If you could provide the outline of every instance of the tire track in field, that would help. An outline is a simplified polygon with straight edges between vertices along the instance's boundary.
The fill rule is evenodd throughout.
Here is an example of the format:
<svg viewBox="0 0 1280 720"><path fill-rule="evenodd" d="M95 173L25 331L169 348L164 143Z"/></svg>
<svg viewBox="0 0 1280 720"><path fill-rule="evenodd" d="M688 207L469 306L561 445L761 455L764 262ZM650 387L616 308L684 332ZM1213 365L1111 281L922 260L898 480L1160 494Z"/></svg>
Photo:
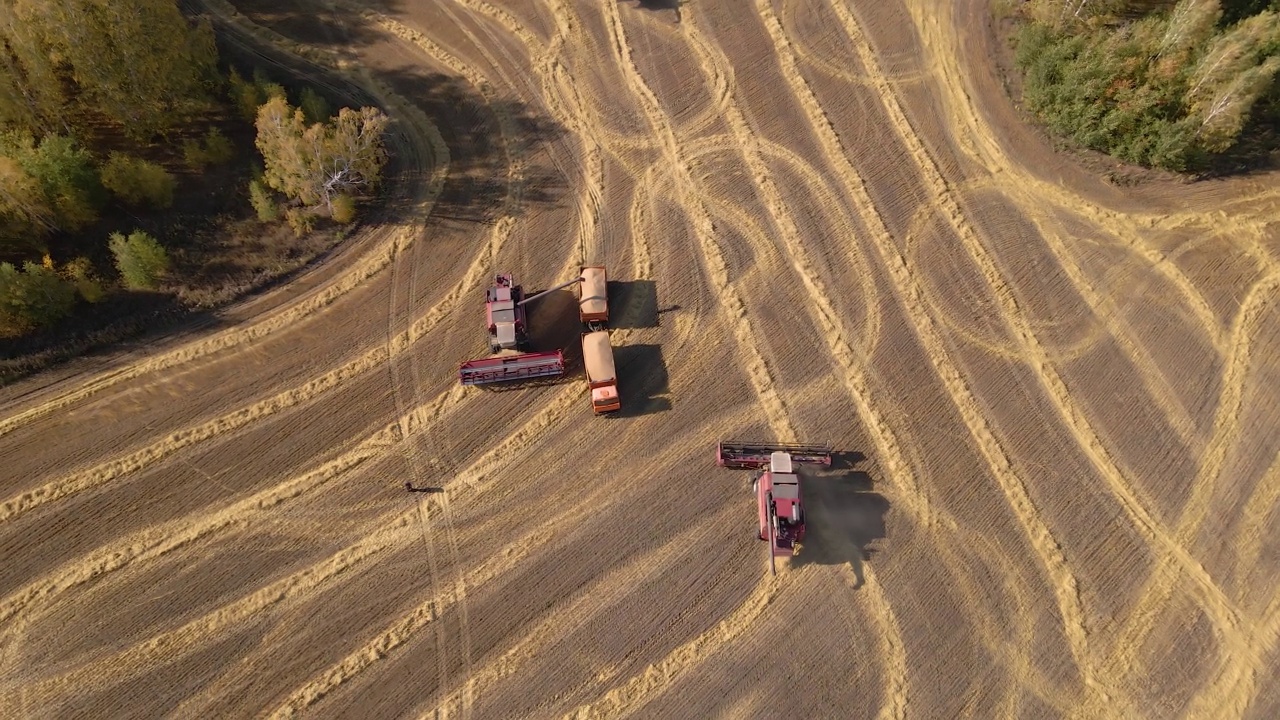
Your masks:
<svg viewBox="0 0 1280 720"><path fill-rule="evenodd" d="M120 383L151 373L168 369L263 338L319 312L387 267L422 234L422 220L430 213L449 169L449 151L436 126L407 101L382 84L338 66L326 55L305 48L249 21L224 0L204 0L205 4L225 23L248 35L264 40L281 52L331 68L371 95L398 120L407 124L409 142L406 146L420 171L431 167L429 178L403 212L416 218L389 229L372 231L386 234L388 239L376 243L353 266L297 302L245 327L232 328L135 363L123 369L106 372L90 379L74 389L0 421L0 437L45 416L100 393ZM424 140L426 147L415 147Z"/></svg>
<svg viewBox="0 0 1280 720"><path fill-rule="evenodd" d="M1240 440L1244 389L1253 356L1252 343L1280 285L1280 272L1255 284L1245 297L1230 336L1232 350L1221 383L1222 389L1207 447L1178 520L1175 540L1179 546L1190 546L1208 515L1215 492L1219 489L1229 451ZM1156 626L1174 593L1180 574L1176 558L1166 555L1159 559L1157 566L1138 595L1138 601L1127 614L1128 620L1117 634L1111 655L1101 669L1110 677L1137 677L1143 665L1140 656L1146 638ZM1265 650L1257 644L1257 633L1224 634L1219 639L1220 673L1233 684L1235 693L1251 693L1252 689L1236 678L1254 674L1264 662ZM1214 691L1213 702L1233 702L1237 698ZM1106 708L1084 706L1075 716L1083 717Z"/></svg>
<svg viewBox="0 0 1280 720"><path fill-rule="evenodd" d="M270 714L271 718L291 717L318 701L386 657L389 651L404 644L458 601L457 591L447 591L420 604L338 663L295 689L286 701ZM446 494L456 490L459 483L471 491L482 491L501 479L501 470L520 455L520 450L536 441L547 428L565 418L582 399L576 388L571 387L556 394L551 403L517 431L446 485ZM478 568L465 574L463 584L475 588L509 571L557 535L564 526L598 512L611 499L616 499L616 492L602 483L589 495L493 555ZM687 444L667 449L667 453L687 452Z"/></svg>
<svg viewBox="0 0 1280 720"><path fill-rule="evenodd" d="M851 10L837 2L833 7L840 24L856 49L860 63L879 91L880 102L886 110L895 133L905 144L940 212L981 271L986 283L1001 309L1001 314L1036 370L1049 397L1068 421L1078 443L1103 455L1103 464L1097 466L1110 482L1122 486L1124 492L1132 494L1131 483L1127 482L1079 408L1075 406L1066 385L1020 307L1015 292L1000 270L995 258L987 251L979 232L968 220L933 158L908 120ZM1145 352L1136 351L1139 343L1121 322L1108 323L1113 313L1102 312L1102 301L1074 262L1065 260L1061 240L1055 237L1047 241L1096 319L1103 321L1155 401L1186 440L1194 436L1194 424L1176 399L1177 395Z"/></svg>
<svg viewBox="0 0 1280 720"><path fill-rule="evenodd" d="M1194 596L1214 623L1227 636L1240 638L1242 621L1233 603L1200 564L1171 534L1169 528L1159 522L1137 496L1125 473L1110 455L1082 409L1076 402L1021 312L1010 288L1004 281L993 259L972 233L959 232L960 238L979 267L1001 306L1006 320L1027 352L1046 393L1084 453L1104 480L1130 521L1153 549L1158 548L1171 556L1184 569L1195 588ZM836 5L837 13L851 33L861 34L852 15L845 7ZM882 98L891 114L901 116L895 99L890 96ZM865 42L857 43L862 55L873 64L875 60ZM909 127L898 126L899 133L907 136ZM869 63L866 69L873 74L874 65Z"/></svg>
<svg viewBox="0 0 1280 720"><path fill-rule="evenodd" d="M346 2L338 2L346 11L357 13L372 24L420 49L464 78L477 91L496 118L507 164L507 187L503 215L495 225L489 247L500 247L508 241L515 229L516 215L522 204L526 161L523 151L515 141L517 135L509 109L497 101L496 94L487 76L451 55L427 37L398 23L393 23L371 11L359 9ZM467 589L463 576L459 575L453 579L453 592L458 608L462 671L466 677L470 677L472 662L472 645L467 598ZM440 574L433 534L427 531L430 515L422 510L428 502L423 498L418 504L433 592L439 596L438 578ZM458 566L458 547L449 496L445 493L439 503L446 545L454 567ZM434 622L440 685L450 685L449 647L443 626ZM401 445L410 473L410 480L415 481L424 476L423 467L433 465L421 461L417 443L406 443ZM390 364L392 372L393 392L399 412L403 413L398 364L394 360ZM415 402L419 400L416 388L420 387L416 362L412 369ZM496 253L486 258L488 267L492 270L496 257ZM464 703L462 716L469 717L470 703Z"/></svg>
<svg viewBox="0 0 1280 720"><path fill-rule="evenodd" d="M862 331L852 345L861 348L860 354L868 358L879 344L882 331L882 315L869 259L857 244L849 247L847 260L852 267L865 315ZM834 214L838 213L841 220L838 228L853 238L852 222L836 197L813 166L785 147L760 138L754 138L754 151L758 157L784 163L809 184L807 190ZM704 195L704 202L715 211L715 216L724 219L742 234L761 255L777 248L759 223L747 212L726 201ZM741 154L740 138L711 137L687 143L689 162L694 163L703 157L714 153ZM763 164L759 164L753 171L769 172ZM846 335L841 327L842 338ZM812 269L810 262L805 266Z"/></svg>
<svg viewBox="0 0 1280 720"><path fill-rule="evenodd" d="M97 685L109 678L117 682L125 672L136 676L154 667L198 651L201 643L214 640L228 628L284 601L306 596L365 560L402 542L408 544L420 540L416 509L390 513L368 523L378 529L344 548L320 563L314 564L171 631L156 636L119 654L81 666L60 678L46 679L23 690L48 693L51 688L62 688L70 684ZM565 418L580 398L579 388L570 387L558 393L550 403L476 461L445 484L446 492L455 491L463 484L470 490L483 489L500 479L500 471L525 448L537 441L544 430ZM383 452L406 438L405 429L429 420L429 408L417 408L413 415L401 418L367 440L368 449L377 446ZM462 387L458 386L444 397L462 395ZM325 684L323 679L307 685Z"/></svg>
<svg viewBox="0 0 1280 720"><path fill-rule="evenodd" d="M500 250L510 233L495 231L465 272L463 279L406 330L393 337L387 344L376 347L362 356L303 385L207 422L171 434L162 440L128 455L64 477L10 498L0 505L0 522L6 522L33 509L76 493L102 486L120 477L146 468L184 449L211 439L221 437L268 417L311 401L333 391L353 379L404 353L454 311L463 297L480 284L487 273L491 256Z"/></svg>
<svg viewBox="0 0 1280 720"><path fill-rule="evenodd" d="M1007 339L999 344L966 325L958 317L961 313L948 310L944 302L939 300L946 292L935 289L937 284L926 275L921 275L921 281L926 284L922 289L926 298L934 309L938 323L946 328L947 334L960 339L965 343L1000 358L1020 363L1025 361L1025 355ZM926 203L918 209L908 227L903 242L903 255L909 267L915 268L922 267L918 258L927 254L921 247L927 232L927 227L937 215L937 208L931 203ZM1091 323L1087 331L1074 340L1055 344L1050 352L1055 362L1064 363L1077 359L1094 349L1104 337L1110 337L1103 323ZM957 187L952 190L958 193L964 191ZM1179 412L1185 413L1185 409L1179 408Z"/></svg>
<svg viewBox="0 0 1280 720"><path fill-rule="evenodd" d="M1266 539L1266 527L1272 514L1280 504L1280 453L1276 454L1269 469L1253 490L1241 515L1240 527L1234 536L1238 539L1234 544L1236 556L1235 563L1236 593L1242 604L1246 604L1247 592L1255 587L1254 580L1263 543Z"/></svg>
<svg viewBox="0 0 1280 720"><path fill-rule="evenodd" d="M776 391L766 364L753 343L753 334L744 304L735 286L730 283L724 257L713 237L714 226L705 204L701 201L681 144L667 120L659 102L632 61L624 27L615 5L606 3L602 8L612 43L615 61L623 72L624 80L639 101L651 127L660 135L664 152L673 168L674 190L690 213L694 231L706 271L733 331L740 351L746 354L746 370L774 433L781 438L795 437L784 403ZM777 583L763 582L748 600L714 629L681 647L632 681L606 695L602 701L613 710L625 710L642 705L648 695L668 683L675 673L684 671L694 664L712 640L718 645L730 642L750 625L777 591ZM886 675L889 679L886 697L889 708L900 715L905 706L906 690L905 654L896 654L886 658ZM886 637L892 637L898 650L902 649L900 632L879 586L869 586L868 596L876 599L883 612L873 615ZM704 64L703 70L711 74L724 65ZM662 679L657 686L652 680L656 671Z"/></svg>
<svg viewBox="0 0 1280 720"><path fill-rule="evenodd" d="M615 688L593 703L581 706L563 716L577 720L625 717L642 705L653 695L661 693L688 667L697 663L704 656L733 641L756 621L781 590L781 582L777 576L765 576L743 603L727 618L692 640L678 647L662 660L650 666L645 672L630 679L623 685Z"/></svg>
<svg viewBox="0 0 1280 720"><path fill-rule="evenodd" d="M1135 374L1181 441L1195 453L1201 450L1203 443L1195 421L1179 398L1179 393L1160 368L1111 296L1097 289L1076 260L1064 239L1068 235L1058 221L1038 207L1024 208L1024 214L1034 225L1074 287L1135 369Z"/></svg>
<svg viewBox="0 0 1280 720"><path fill-rule="evenodd" d="M968 90L959 58L964 57L949 18L942 21L934 14L938 11L921 0L905 0L905 5L913 17L923 48L932 55L942 79L934 85L948 97L940 98L950 106L949 117L956 131L951 133L961 148L996 177L1003 177L1002 190L1010 199L1015 199L1025 212L1043 205L1045 201L1050 201L1086 219L1097 227L1106 231L1143 259L1181 294L1188 304L1188 308L1207 333L1211 343L1222 353L1225 333L1221 323L1203 295L1179 268L1166 260L1166 254L1142 240L1147 228L1125 215L1092 204L1053 183L1042 181L1006 155L998 140L980 120L984 116ZM1156 224L1155 217L1147 219L1147 226Z"/></svg>
<svg viewBox="0 0 1280 720"><path fill-rule="evenodd" d="M157 560L197 542L229 530L246 529L280 505L320 490L370 461L379 459L405 439L402 427L438 421L457 408L462 388L456 387L436 398L432 403L418 407L410 415L365 438L354 447L311 471L290 478L269 489L217 510L147 528L87 556L68 563L0 600L0 623L16 617L9 637L16 643L30 622L32 615L53 602L64 592L143 563Z"/></svg>
<svg viewBox="0 0 1280 720"><path fill-rule="evenodd" d="M784 31L767 2L757 2L757 10L763 15L785 78L825 152L855 203L897 291L904 311L916 330L916 337L962 417L978 449L1009 502L1010 507L1048 575L1062 620L1064 636L1086 686L1097 693L1103 691L1091 673L1087 629L1077 581L1060 545L1040 515L1011 459L996 437L964 377L945 349L945 343L935 326L919 282L897 248L868 193L862 179L850 161L829 119L798 69ZM834 347L832 352L842 363L852 396L879 452L887 458L886 468L903 487L908 497L924 496L914 483L913 474L891 429L867 401L866 383L857 365L858 354L851 348ZM829 339L839 337L836 316L826 309L820 313ZM827 294L822 287L810 286L815 306L821 308Z"/></svg>

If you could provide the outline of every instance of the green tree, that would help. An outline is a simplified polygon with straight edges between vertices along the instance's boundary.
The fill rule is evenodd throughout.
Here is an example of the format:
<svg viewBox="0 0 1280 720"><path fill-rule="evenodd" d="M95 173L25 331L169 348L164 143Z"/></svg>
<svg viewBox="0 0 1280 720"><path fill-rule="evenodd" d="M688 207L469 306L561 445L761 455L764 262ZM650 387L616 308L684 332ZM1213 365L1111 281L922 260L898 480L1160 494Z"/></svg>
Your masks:
<svg viewBox="0 0 1280 720"><path fill-rule="evenodd" d="M109 248L114 256L116 267L125 283L126 287L133 289L156 289L169 268L169 260L166 250L152 237L143 231L135 231L126 237L120 232L112 233L109 238Z"/></svg>
<svg viewBox="0 0 1280 720"><path fill-rule="evenodd" d="M133 206L148 205L159 208L169 208L172 204L176 181L163 167L143 159L112 151L101 171L101 179L104 186L128 204Z"/></svg>
<svg viewBox="0 0 1280 720"><path fill-rule="evenodd" d="M48 326L66 316L75 305L76 289L53 270L35 262L26 262L20 272L12 263L0 263L0 333L11 335L20 334L35 328Z"/></svg>
<svg viewBox="0 0 1280 720"><path fill-rule="evenodd" d="M309 123L320 123L328 121L333 115L327 100L310 87L304 87L300 94L299 105Z"/></svg>
<svg viewBox="0 0 1280 720"><path fill-rule="evenodd" d="M52 226L52 215L40 183L13 158L0 155L0 252L19 254L44 249L40 240Z"/></svg>
<svg viewBox="0 0 1280 720"><path fill-rule="evenodd" d="M273 222L279 218L279 209L269 189L260 180L252 179L249 184L250 201L257 214L258 219L262 222Z"/></svg>
<svg viewBox="0 0 1280 720"><path fill-rule="evenodd" d="M74 287L79 296L90 303L97 303L105 298L105 292L90 260L84 257L78 257L63 267L62 274Z"/></svg>
<svg viewBox="0 0 1280 720"><path fill-rule="evenodd" d="M356 204L354 199L350 195L340 194L334 197L331 204L331 215L333 220L341 224L348 224L354 221L356 216Z"/></svg>
<svg viewBox="0 0 1280 720"><path fill-rule="evenodd" d="M131 136L142 138L167 130L206 107L210 89L216 78L216 49L211 25L205 20L193 27L180 13L174 0L41 0L25 0L27 20L42 28L44 45L62 61L76 85L97 108L122 124Z"/></svg>
<svg viewBox="0 0 1280 720"><path fill-rule="evenodd" d="M96 220L104 199L102 186L91 155L68 137L56 135L45 136L37 146L30 133L22 132L0 133L0 155L12 158L39 184L46 205L49 209L49 229L77 230Z"/></svg>

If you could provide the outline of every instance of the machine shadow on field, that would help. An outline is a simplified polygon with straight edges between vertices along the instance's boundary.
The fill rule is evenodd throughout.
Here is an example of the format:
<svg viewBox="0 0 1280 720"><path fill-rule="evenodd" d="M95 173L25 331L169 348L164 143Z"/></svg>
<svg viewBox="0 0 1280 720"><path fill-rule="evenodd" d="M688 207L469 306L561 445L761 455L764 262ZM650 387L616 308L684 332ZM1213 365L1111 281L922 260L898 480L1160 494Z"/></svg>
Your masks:
<svg viewBox="0 0 1280 720"><path fill-rule="evenodd" d="M851 469L854 457L862 458L861 453L850 453L847 458L833 457L833 471L807 474L803 492L808 521L808 532L801 551L792 561L797 567L809 564L826 565L849 565L856 574L858 588L865 582L863 564L871 559L874 549L869 546L875 541L886 537L885 517L891 505L881 494L872 492L873 482L868 472Z"/></svg>
<svg viewBox="0 0 1280 720"><path fill-rule="evenodd" d="M610 308L628 308L626 313L613 311L610 318L610 327L614 329L643 329L659 327L660 321L660 311L658 307L655 281L638 279L627 281L608 281L607 286ZM634 315L634 320L627 322L620 320L622 314Z"/></svg>
<svg viewBox="0 0 1280 720"><path fill-rule="evenodd" d="M571 361L575 367L580 365L581 356L579 307L577 298L571 290L564 289L551 292L525 305L529 327L529 338L532 352L546 352L560 349L564 350L567 361ZM530 296L542 290L535 287L525 287L525 293Z"/></svg>
<svg viewBox="0 0 1280 720"><path fill-rule="evenodd" d="M668 411L672 406L669 394L669 379L668 372L660 345L628 344L614 346L615 365L617 369L619 393L621 400L621 409L609 416L620 418L636 417Z"/></svg>
<svg viewBox="0 0 1280 720"><path fill-rule="evenodd" d="M681 12L681 6L687 4L687 0L634 0L636 9L655 12L667 10L674 11L674 19L676 23L680 23L682 19ZM624 4L632 2L633 0L621 0Z"/></svg>

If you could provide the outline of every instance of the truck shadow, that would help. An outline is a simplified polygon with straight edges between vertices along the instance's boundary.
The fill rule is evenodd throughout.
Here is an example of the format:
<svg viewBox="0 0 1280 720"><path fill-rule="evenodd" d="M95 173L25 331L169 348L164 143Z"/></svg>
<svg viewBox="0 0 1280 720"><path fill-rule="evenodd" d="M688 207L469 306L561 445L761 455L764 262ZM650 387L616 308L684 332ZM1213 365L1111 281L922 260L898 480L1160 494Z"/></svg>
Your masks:
<svg viewBox="0 0 1280 720"><path fill-rule="evenodd" d="M794 565L849 565L855 574L858 588L865 582L863 564L871 559L874 549L870 547L875 541L886 537L885 517L891 505L882 495L872 492L873 482L868 473L854 469L808 476L804 489L805 506L808 518L806 540L800 552L792 561Z"/></svg>
<svg viewBox="0 0 1280 720"><path fill-rule="evenodd" d="M609 326L615 329L638 329L653 328L659 325L660 314L657 301L656 284L653 280L638 280L625 281L608 281L607 290L611 309ZM622 316L632 316L631 321L624 321Z"/></svg>
<svg viewBox="0 0 1280 720"><path fill-rule="evenodd" d="M611 417L636 417L671 410L668 373L660 345L622 345L613 348L619 379L619 391L622 407Z"/></svg>

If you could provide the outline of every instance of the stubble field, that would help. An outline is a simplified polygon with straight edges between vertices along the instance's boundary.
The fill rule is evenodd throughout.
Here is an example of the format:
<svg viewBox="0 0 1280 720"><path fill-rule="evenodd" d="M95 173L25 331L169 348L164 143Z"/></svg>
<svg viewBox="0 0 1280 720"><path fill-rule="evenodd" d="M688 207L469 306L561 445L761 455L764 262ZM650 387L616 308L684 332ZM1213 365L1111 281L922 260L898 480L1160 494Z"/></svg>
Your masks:
<svg viewBox="0 0 1280 720"><path fill-rule="evenodd" d="M998 83L987 2L908 0L629 1L207 0L229 47L387 109L394 116L392 198L338 254L296 282L227 311L219 329L56 370L0 390L0 717L1052 717L1280 717L1280 512L1280 191L1274 174L1186 185L1156 182L1120 189L1090 176L1024 124ZM495 272L511 272L530 290L564 282L584 263L608 266L623 416L593 418L580 375L563 384L494 393L457 387L456 364L484 353L482 292ZM768 576L746 474L714 469L715 440L730 437L830 442L848 453L806 485L812 539L777 577ZM578 332L572 292L565 290L532 307L537 343L574 349ZM444 487L440 494L406 494L403 483Z"/></svg>

